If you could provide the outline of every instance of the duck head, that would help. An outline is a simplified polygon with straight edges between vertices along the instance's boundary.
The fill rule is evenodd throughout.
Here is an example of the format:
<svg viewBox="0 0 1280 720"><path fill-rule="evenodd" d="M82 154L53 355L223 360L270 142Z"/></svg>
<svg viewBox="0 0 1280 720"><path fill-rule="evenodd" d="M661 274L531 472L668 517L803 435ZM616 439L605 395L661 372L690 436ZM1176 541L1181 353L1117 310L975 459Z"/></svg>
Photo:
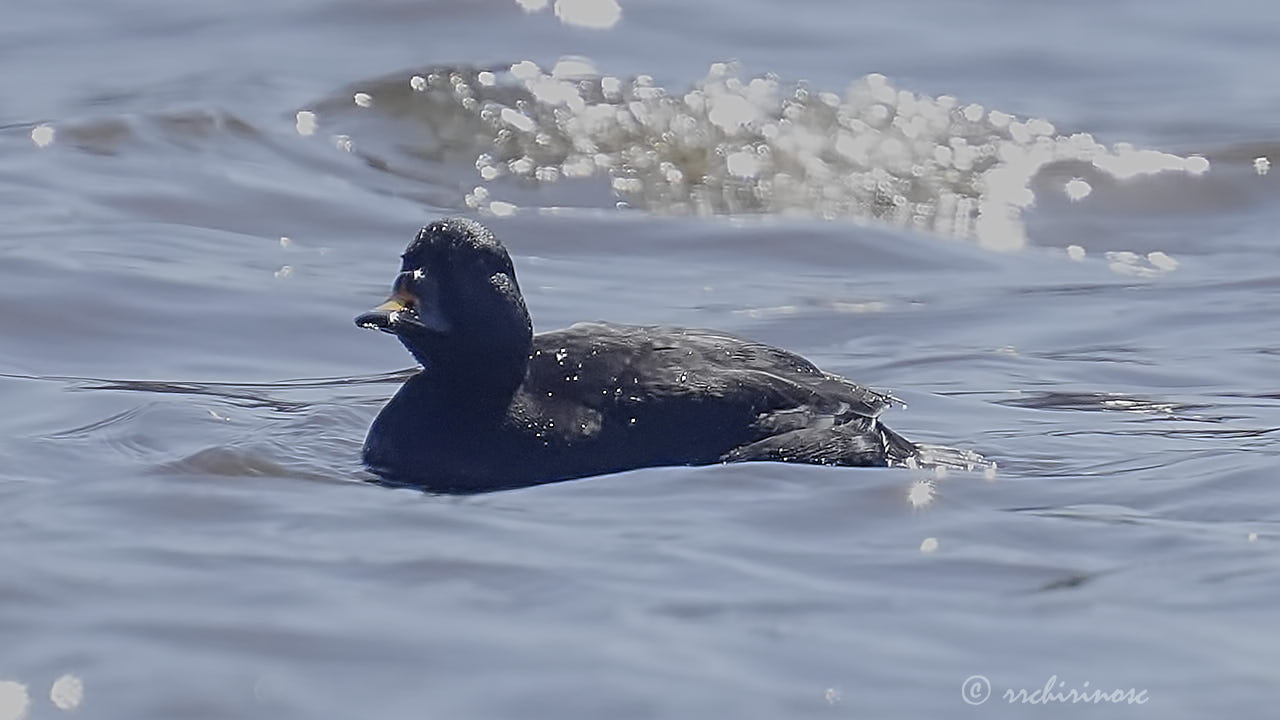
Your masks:
<svg viewBox="0 0 1280 720"><path fill-rule="evenodd" d="M401 271L394 281L391 297L381 305L355 318L356 325L396 335L429 375L465 386L482 382L486 392L513 391L523 379L532 343L531 321L508 252L486 227L468 218L446 218L423 227L402 255Z"/></svg>

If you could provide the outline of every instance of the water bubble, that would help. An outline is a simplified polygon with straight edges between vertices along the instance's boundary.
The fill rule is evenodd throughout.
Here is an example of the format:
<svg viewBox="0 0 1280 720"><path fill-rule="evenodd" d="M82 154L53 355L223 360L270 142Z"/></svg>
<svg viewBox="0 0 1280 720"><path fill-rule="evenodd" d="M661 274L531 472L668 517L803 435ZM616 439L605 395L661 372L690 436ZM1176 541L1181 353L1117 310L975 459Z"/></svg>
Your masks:
<svg viewBox="0 0 1280 720"><path fill-rule="evenodd" d="M748 178L754 177L759 173L761 166L760 160L754 153L747 151L742 151L730 154L726 160L726 168L730 174L740 177Z"/></svg>
<svg viewBox="0 0 1280 720"><path fill-rule="evenodd" d="M606 76L601 78L600 83L601 91L607 100L614 101L619 98L622 92L622 83L617 77Z"/></svg>
<svg viewBox="0 0 1280 720"><path fill-rule="evenodd" d="M511 203L500 201L492 201L489 206L489 212L495 216L502 217L507 217L515 214L519 207Z"/></svg>
<svg viewBox="0 0 1280 720"><path fill-rule="evenodd" d="M572 79L585 79L598 75L598 71L592 61L582 56L564 56L556 63L551 72L552 77L559 80Z"/></svg>
<svg viewBox="0 0 1280 720"><path fill-rule="evenodd" d="M46 147L53 143L56 133L54 128L47 124L41 124L36 126L31 130L30 137L34 144L41 148Z"/></svg>
<svg viewBox="0 0 1280 720"><path fill-rule="evenodd" d="M296 113L295 122L295 128L297 133L302 136L311 136L316 132L318 125L317 117L314 112L304 110Z"/></svg>
<svg viewBox="0 0 1280 720"><path fill-rule="evenodd" d="M1043 119L1032 119L1027 121L1026 126L1029 133L1036 136L1050 136L1054 134L1056 129L1053 124Z"/></svg>
<svg viewBox="0 0 1280 720"><path fill-rule="evenodd" d="M524 132L532 132L536 126L533 120L527 116L511 108L503 108L500 114L501 120L508 125Z"/></svg>
<svg viewBox="0 0 1280 720"><path fill-rule="evenodd" d="M55 707L61 710L74 710L82 704L84 695L84 686L82 680L75 675L65 674L55 680L51 687L50 698Z"/></svg>
<svg viewBox="0 0 1280 720"><path fill-rule="evenodd" d="M1256 173L1260 176L1264 176L1268 174L1271 164L1270 160L1266 157L1258 157L1253 160L1253 167Z"/></svg>
<svg viewBox="0 0 1280 720"><path fill-rule="evenodd" d="M930 554L936 552L939 547L939 541L934 537L927 537L921 542L920 551L923 554Z"/></svg>
<svg viewBox="0 0 1280 720"><path fill-rule="evenodd" d="M1074 202L1081 200L1088 196L1092 191L1091 185L1081 178L1073 178L1064 185L1064 191L1070 200Z"/></svg>
<svg viewBox="0 0 1280 720"><path fill-rule="evenodd" d="M729 131L736 130L754 121L757 117L758 112L755 106L746 98L736 95L725 95L714 99L712 107L707 117L710 122L724 130Z"/></svg>
<svg viewBox="0 0 1280 720"><path fill-rule="evenodd" d="M1178 261L1162 251L1154 251L1147 254L1147 260L1157 269L1166 272L1170 272L1177 269L1179 265Z"/></svg>
<svg viewBox="0 0 1280 720"><path fill-rule="evenodd" d="M582 178L591 176L595 171L595 166L590 157L578 155L576 156L571 156L564 161L561 166L561 173L564 177L577 178Z"/></svg>
<svg viewBox="0 0 1280 720"><path fill-rule="evenodd" d="M514 159L508 163L508 167L511 173L518 175L528 175L532 173L536 166L534 160L527 156L523 156Z"/></svg>
<svg viewBox="0 0 1280 720"><path fill-rule="evenodd" d="M1109 251L1105 253L1109 270L1117 274L1131 276L1148 277L1160 274L1158 269L1142 262L1142 258L1134 252L1128 251Z"/></svg>
<svg viewBox="0 0 1280 720"><path fill-rule="evenodd" d="M1073 261L1080 262L1086 258L1086 251L1082 246L1072 244L1068 246L1066 249L1067 256Z"/></svg>
<svg viewBox="0 0 1280 720"><path fill-rule="evenodd" d="M870 107L864 112L863 119L866 123L874 127L883 127L889 119L890 111L885 105L877 104Z"/></svg>
<svg viewBox="0 0 1280 720"><path fill-rule="evenodd" d="M616 194L623 195L638 195L643 191L644 187L643 181L636 178L629 178L619 177L613 179L611 185Z"/></svg>
<svg viewBox="0 0 1280 720"><path fill-rule="evenodd" d="M925 480L917 480L909 486L907 494L907 499L910 505L914 508L922 508L932 503L935 497L935 486L931 481Z"/></svg>
<svg viewBox="0 0 1280 720"><path fill-rule="evenodd" d="M0 720L23 720L27 715L30 704L30 698L26 686L16 681L0 680Z"/></svg>
<svg viewBox="0 0 1280 720"><path fill-rule="evenodd" d="M361 92L353 94L353 100L356 105L363 108L369 108L373 106L373 97L367 93Z"/></svg>
<svg viewBox="0 0 1280 720"><path fill-rule="evenodd" d="M470 209L480 209L486 207L489 202L490 194L487 188L480 186L476 186L473 190L464 196L464 202Z"/></svg>
<svg viewBox="0 0 1280 720"><path fill-rule="evenodd" d="M621 18L621 6L614 0L556 0L554 8L555 16L561 20L564 24L593 29L605 29L613 27Z"/></svg>
<svg viewBox="0 0 1280 720"><path fill-rule="evenodd" d="M513 77L519 80L524 81L530 80L541 75L541 71L537 64L529 60L525 60L511 65L509 71Z"/></svg>

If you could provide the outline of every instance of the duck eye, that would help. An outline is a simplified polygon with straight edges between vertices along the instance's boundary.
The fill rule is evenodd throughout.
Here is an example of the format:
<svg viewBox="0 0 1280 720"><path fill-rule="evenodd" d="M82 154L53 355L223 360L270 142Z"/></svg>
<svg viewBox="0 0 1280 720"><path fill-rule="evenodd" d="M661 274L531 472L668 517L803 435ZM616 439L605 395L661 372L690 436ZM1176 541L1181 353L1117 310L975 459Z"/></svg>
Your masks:
<svg viewBox="0 0 1280 720"><path fill-rule="evenodd" d="M418 270L413 272L403 272L397 275L393 285L393 294L400 295L411 294L411 290L410 283L418 279L417 274Z"/></svg>

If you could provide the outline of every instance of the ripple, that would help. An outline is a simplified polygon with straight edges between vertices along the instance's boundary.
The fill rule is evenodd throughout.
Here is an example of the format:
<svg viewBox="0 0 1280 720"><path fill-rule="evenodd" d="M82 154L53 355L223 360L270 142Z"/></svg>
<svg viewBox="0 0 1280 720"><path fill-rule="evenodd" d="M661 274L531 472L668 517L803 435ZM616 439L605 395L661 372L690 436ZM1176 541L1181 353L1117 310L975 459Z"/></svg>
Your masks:
<svg viewBox="0 0 1280 720"><path fill-rule="evenodd" d="M66 444L101 464L105 452L127 458L132 465L151 475L246 477L286 477L330 482L375 481L359 462L361 443L371 415L385 400L385 396L333 395L334 388L400 383L417 369L371 375L294 379L263 383L231 383L106 379L89 377L9 375L3 377L60 383L80 392L127 392L151 394L157 398L78 426L43 435L43 441ZM183 396L215 398L215 403L194 404ZM308 399L295 396L319 391L321 397Z"/></svg>
<svg viewBox="0 0 1280 720"><path fill-rule="evenodd" d="M1019 391L1012 397L993 400L1000 405L1041 410L1101 412L1119 412L1173 419L1215 423L1230 419L1230 416L1211 416L1197 415L1192 411L1203 410L1210 406L1203 404L1188 404L1110 392ZM1060 359L1079 359L1074 356L1048 356Z"/></svg>

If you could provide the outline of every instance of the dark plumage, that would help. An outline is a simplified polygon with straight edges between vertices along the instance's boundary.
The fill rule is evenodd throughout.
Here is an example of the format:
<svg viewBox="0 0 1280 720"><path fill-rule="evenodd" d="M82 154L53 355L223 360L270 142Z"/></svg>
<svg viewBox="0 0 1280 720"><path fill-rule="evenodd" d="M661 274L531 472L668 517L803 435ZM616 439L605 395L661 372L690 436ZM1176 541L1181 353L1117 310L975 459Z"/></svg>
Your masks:
<svg viewBox="0 0 1280 720"><path fill-rule="evenodd" d="M423 228L406 251L391 301L355 319L358 325L395 334L424 368L407 381L374 421L364 447L364 462L391 481L447 492L475 492L525 486L642 467L764 460L851 466L912 464L921 449L883 426L877 418L892 398L823 372L799 355L713 330L587 323L535 335L507 252L492 234L478 222L457 218L437 221ZM952 450L959 463L968 464L977 457Z"/></svg>

